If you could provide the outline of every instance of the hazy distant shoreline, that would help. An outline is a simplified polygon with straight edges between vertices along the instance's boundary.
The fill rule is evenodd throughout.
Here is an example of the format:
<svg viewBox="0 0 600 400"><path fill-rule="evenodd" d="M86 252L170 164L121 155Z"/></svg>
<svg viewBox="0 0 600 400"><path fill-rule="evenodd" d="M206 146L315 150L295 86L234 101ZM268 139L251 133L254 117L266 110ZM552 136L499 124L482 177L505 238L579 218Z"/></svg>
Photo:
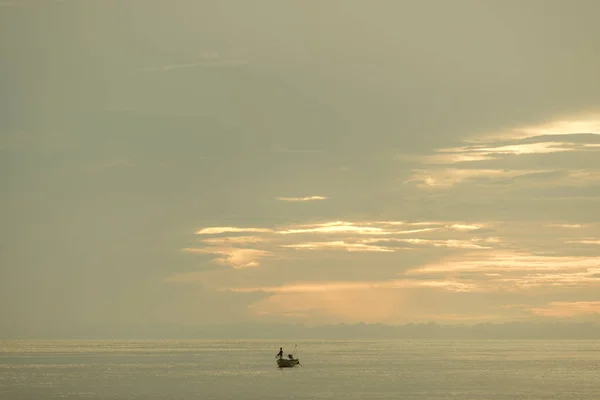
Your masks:
<svg viewBox="0 0 600 400"><path fill-rule="evenodd" d="M0 340L23 339L53 340L66 339L125 339L154 340L177 339L280 339L284 338L297 339L417 339L467 339L600 339L600 324L592 322L573 322L569 323L551 322L515 322L498 324L486 323L467 325L442 325L434 323L426 323L399 325L369 324L338 324L314 326L279 324L229 324L194 327L155 326L139 327L123 327L119 329L105 329L99 326L78 331L61 332L57 330L51 334L40 335L33 332L0 332Z"/></svg>

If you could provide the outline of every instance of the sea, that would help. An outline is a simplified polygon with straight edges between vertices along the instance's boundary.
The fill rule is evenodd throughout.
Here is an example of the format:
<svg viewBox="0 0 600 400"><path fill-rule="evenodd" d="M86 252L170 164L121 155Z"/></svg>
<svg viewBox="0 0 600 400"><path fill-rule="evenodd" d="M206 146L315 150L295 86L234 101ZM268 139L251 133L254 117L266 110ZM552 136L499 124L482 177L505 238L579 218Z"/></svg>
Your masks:
<svg viewBox="0 0 600 400"><path fill-rule="evenodd" d="M216 400L227 399L259 400L278 399L377 399L461 400L550 399L600 400L600 341L586 340L452 340L304 340L295 342L287 340L256 340L70 341L0 341L0 400L91 399L181 400L186 399ZM293 368L277 369L275 356L281 345L286 353L294 352L302 364Z"/></svg>

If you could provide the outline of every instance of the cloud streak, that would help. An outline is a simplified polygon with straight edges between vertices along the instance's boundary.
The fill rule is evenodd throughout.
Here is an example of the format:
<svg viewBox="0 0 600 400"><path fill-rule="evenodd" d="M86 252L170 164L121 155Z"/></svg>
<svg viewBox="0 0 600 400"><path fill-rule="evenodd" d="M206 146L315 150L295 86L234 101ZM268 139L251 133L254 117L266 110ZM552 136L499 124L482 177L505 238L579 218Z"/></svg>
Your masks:
<svg viewBox="0 0 600 400"><path fill-rule="evenodd" d="M474 238L470 240L465 240L449 239L443 240L421 239L416 239L408 238L410 239L396 238L389 238L385 239L367 239L363 242L376 244L379 243L388 243L395 242L413 246L414 247L418 246L425 247L440 247L460 249L490 249L493 247L480 244L481 243L493 244L498 242L498 238Z"/></svg>
<svg viewBox="0 0 600 400"><path fill-rule="evenodd" d="M405 276L427 276L442 277L446 279L455 279L460 282L475 282L480 291L508 291L525 290L542 287L578 288L600 286L600 257L594 256L563 256L541 255L522 252L506 251L491 251L485 253L468 253L451 256L436 263L427 264L407 271Z"/></svg>
<svg viewBox="0 0 600 400"><path fill-rule="evenodd" d="M328 241L324 242L313 242L282 245L283 248L291 248L297 250L341 250L351 252L393 252L394 250L389 248L361 243L348 243L344 241Z"/></svg>
<svg viewBox="0 0 600 400"><path fill-rule="evenodd" d="M472 182L483 184L520 177L525 177L535 173L546 172L553 172L548 170L543 171L535 170L519 170L483 169L467 169L446 168L442 169L414 169L412 177L404 182L406 184L415 184L417 187L425 189L446 189L460 184Z"/></svg>
<svg viewBox="0 0 600 400"><path fill-rule="evenodd" d="M357 225L340 221L326 223L306 226L282 230L276 233L283 235L315 233L352 233L361 234L380 235L392 234L392 232L387 231L380 227L361 225Z"/></svg>
<svg viewBox="0 0 600 400"><path fill-rule="evenodd" d="M250 228L238 227L232 227L226 226L224 227L214 227L204 228L197 231L196 232L197 235L209 235L225 233L268 233L273 230L266 228L256 228L248 227Z"/></svg>
<svg viewBox="0 0 600 400"><path fill-rule="evenodd" d="M244 66L249 64L249 60L244 58L232 57L227 57L220 54L220 53L215 52L213 53L206 53L200 56L200 60L188 63L171 64L158 66L145 67L139 70L142 72L165 72L182 69L186 69L198 67L211 68L223 68Z"/></svg>
<svg viewBox="0 0 600 400"><path fill-rule="evenodd" d="M238 236L220 237L203 239L202 242L211 245L223 246L238 245L250 244L255 243L263 243L272 241L269 237L261 236L256 236L252 235L250 236Z"/></svg>
<svg viewBox="0 0 600 400"><path fill-rule="evenodd" d="M600 239L582 239L578 240L572 240L566 242L568 243L587 244L596 245L600 245Z"/></svg>
<svg viewBox="0 0 600 400"><path fill-rule="evenodd" d="M600 114L596 114L581 115L570 118L551 121L545 123L517 128L507 132L482 135L480 140L499 140L506 139L519 140L533 138L539 136L548 136L571 135L587 134L600 135Z"/></svg>
<svg viewBox="0 0 600 400"><path fill-rule="evenodd" d="M432 264L417 268L411 271L412 274L447 273L463 271L478 272L489 272L516 271L522 272L531 271L565 270L585 268L591 268L600 265L600 257L570 256L546 256L515 252L491 252L486 254L479 253L462 255L455 260L449 259L441 263Z"/></svg>
<svg viewBox="0 0 600 400"><path fill-rule="evenodd" d="M216 258L214 262L221 265L230 266L236 269L250 268L260 266L259 262L261 258L272 255L271 253L265 250L244 248L228 247L209 247L207 248L186 248L182 250L187 253L200 254L219 255L220 257Z"/></svg>
<svg viewBox="0 0 600 400"><path fill-rule="evenodd" d="M306 197L276 197L277 200L289 202L305 202L309 201L326 200L328 199L328 197L318 196L310 196Z"/></svg>
<svg viewBox="0 0 600 400"><path fill-rule="evenodd" d="M551 302L547 305L542 307L534 307L529 309L533 314L546 317L561 318L579 316L581 315L600 314L600 301L586 301L562 302L556 301L558 302Z"/></svg>
<svg viewBox="0 0 600 400"><path fill-rule="evenodd" d="M311 293L323 293L339 291L372 290L370 289L402 289L424 287L445 289L451 291L470 291L474 287L468 284L449 281L444 281L432 280L428 281L418 280L390 280L388 281L341 281L319 282L290 284L278 286L248 287L241 287L222 289L237 292L255 292L260 291L270 293L286 293L290 294Z"/></svg>
<svg viewBox="0 0 600 400"><path fill-rule="evenodd" d="M557 227L569 229L577 229L582 228L585 226L581 224L551 224L548 226L553 227Z"/></svg>
<svg viewBox="0 0 600 400"><path fill-rule="evenodd" d="M440 149L438 159L440 161L452 163L488 160L504 156L538 154L545 154L569 151L573 151L576 149L567 145L571 144L567 142L558 142L519 143L504 145L475 145L456 148Z"/></svg>

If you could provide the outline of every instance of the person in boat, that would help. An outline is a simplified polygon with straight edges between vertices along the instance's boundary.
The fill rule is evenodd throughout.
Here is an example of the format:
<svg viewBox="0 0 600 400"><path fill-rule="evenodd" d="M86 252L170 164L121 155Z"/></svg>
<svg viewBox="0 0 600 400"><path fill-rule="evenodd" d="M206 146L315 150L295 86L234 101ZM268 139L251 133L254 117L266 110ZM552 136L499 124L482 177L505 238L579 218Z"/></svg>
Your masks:
<svg viewBox="0 0 600 400"><path fill-rule="evenodd" d="M280 349L276 356L277 358L282 359L283 357L283 351L281 346Z"/></svg>
<svg viewBox="0 0 600 400"><path fill-rule="evenodd" d="M287 355L290 360L293 360L294 358L295 357L291 354L289 354Z"/></svg>

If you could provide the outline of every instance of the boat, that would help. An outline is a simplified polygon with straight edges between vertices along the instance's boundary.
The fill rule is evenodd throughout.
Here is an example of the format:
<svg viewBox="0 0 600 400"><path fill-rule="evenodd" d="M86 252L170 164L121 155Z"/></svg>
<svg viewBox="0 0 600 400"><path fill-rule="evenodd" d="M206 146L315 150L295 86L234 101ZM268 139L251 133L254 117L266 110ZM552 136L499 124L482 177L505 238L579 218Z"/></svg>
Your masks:
<svg viewBox="0 0 600 400"><path fill-rule="evenodd" d="M280 351L277 355L277 364L279 368L289 368L294 367L297 365L303 366L300 363L299 359L296 357L297 345L294 346L294 351L290 354L287 355L287 359L283 357L283 350L280 346Z"/></svg>
<svg viewBox="0 0 600 400"><path fill-rule="evenodd" d="M294 358L290 359L279 358L278 360L277 358L277 364L279 368L293 367L300 364L299 359Z"/></svg>

